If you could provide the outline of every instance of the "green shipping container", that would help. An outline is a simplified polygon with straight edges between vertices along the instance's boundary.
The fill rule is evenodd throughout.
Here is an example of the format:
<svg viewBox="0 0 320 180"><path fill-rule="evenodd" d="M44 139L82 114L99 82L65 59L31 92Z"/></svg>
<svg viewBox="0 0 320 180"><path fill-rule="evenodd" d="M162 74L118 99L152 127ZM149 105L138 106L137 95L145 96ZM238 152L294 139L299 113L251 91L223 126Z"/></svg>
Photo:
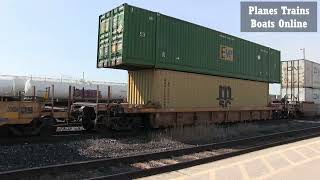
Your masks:
<svg viewBox="0 0 320 180"><path fill-rule="evenodd" d="M125 4L100 16L99 21L97 68L111 68L131 70L154 68L213 75L274 83L280 83L280 51L245 40L217 31L158 13L150 11Z"/></svg>

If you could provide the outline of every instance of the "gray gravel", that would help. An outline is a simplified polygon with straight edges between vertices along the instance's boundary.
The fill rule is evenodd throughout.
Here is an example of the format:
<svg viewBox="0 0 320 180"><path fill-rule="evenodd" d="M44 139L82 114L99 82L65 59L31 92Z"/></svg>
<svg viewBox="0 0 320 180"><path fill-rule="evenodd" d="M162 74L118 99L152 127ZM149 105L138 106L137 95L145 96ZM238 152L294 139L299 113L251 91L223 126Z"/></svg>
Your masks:
<svg viewBox="0 0 320 180"><path fill-rule="evenodd" d="M105 137L95 137L72 141L49 143L18 144L5 146L0 146L0 171L42 166L79 161L103 158L117 157L122 156L150 152L157 152L174 149L193 146L201 144L223 141L227 139L241 138L247 136L260 135L275 132L284 131L289 129L316 126L320 125L318 121L293 121L288 123L283 122L266 124L248 123L232 125L233 126L213 126L209 127L186 128L174 130L156 131L151 133L126 137L107 138Z"/></svg>
<svg viewBox="0 0 320 180"><path fill-rule="evenodd" d="M89 139L70 142L49 144L29 144L5 146L1 146L0 155L0 171L10 170L30 167L34 167L48 165L95 159L100 158L104 158L122 156L148 152L156 152L168 150L176 148L188 147L188 145L170 140L153 140L149 141L142 137L133 138L129 138L113 139L109 138Z"/></svg>

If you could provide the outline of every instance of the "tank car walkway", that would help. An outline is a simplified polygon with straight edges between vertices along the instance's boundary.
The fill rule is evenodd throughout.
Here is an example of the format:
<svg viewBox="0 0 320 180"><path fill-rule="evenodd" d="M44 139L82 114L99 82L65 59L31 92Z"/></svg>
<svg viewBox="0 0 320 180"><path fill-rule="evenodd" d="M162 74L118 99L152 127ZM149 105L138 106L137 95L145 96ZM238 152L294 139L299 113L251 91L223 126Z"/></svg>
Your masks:
<svg viewBox="0 0 320 180"><path fill-rule="evenodd" d="M286 145L284 145L254 152L239 156L206 164L201 165L168 173L142 178L141 179L146 180L157 179L161 180L176 179L182 180L186 179L191 180L204 180L208 179L219 180L243 180L250 179L273 180L278 180L288 179L292 180L311 179L319 179L320 175L320 137L310 139Z"/></svg>

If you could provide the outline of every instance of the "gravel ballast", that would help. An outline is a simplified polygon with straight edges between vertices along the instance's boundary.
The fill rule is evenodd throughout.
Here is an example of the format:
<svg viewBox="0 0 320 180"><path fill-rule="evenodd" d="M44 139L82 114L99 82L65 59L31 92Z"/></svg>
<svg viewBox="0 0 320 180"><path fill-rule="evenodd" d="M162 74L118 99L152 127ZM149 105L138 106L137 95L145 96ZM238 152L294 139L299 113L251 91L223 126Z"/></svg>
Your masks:
<svg viewBox="0 0 320 180"><path fill-rule="evenodd" d="M46 144L43 143L39 144L29 144L6 146L1 146L0 157L0 171L4 171L8 170L49 165L79 161L89 160L93 159L123 156L140 153L164 151L177 148L181 148L191 146L182 143L169 140L151 141L147 142L144 140L137 140L134 138L117 139L103 138L95 139L78 140L73 142Z"/></svg>
<svg viewBox="0 0 320 180"><path fill-rule="evenodd" d="M241 123L232 125L189 128L185 128L174 130L166 130L154 131L147 133L140 133L137 135L132 135L117 137L116 134L113 138L100 136L72 141L64 141L52 143L36 143L26 144L0 145L0 171L4 171L17 169L50 165L65 163L95 159L117 157L145 153L157 152L188 147L209 143L225 141L229 139L242 138L246 137L296 129L320 125L318 121L291 121L287 122L267 123Z"/></svg>

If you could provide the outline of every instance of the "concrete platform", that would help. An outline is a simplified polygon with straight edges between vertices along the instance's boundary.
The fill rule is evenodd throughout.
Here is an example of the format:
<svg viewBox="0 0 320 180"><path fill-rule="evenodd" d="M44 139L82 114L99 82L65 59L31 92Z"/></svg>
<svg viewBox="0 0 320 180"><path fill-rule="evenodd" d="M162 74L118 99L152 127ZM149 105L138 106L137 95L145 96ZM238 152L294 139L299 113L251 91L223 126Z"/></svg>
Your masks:
<svg viewBox="0 0 320 180"><path fill-rule="evenodd" d="M210 163L197 166L168 173L142 178L144 180L166 180L170 179L189 180L205 180L209 179L218 180L245 180L250 179L273 180L301 180L306 179L310 180L315 179L320 179L320 137L309 139L290 144L266 149L231 158Z"/></svg>

